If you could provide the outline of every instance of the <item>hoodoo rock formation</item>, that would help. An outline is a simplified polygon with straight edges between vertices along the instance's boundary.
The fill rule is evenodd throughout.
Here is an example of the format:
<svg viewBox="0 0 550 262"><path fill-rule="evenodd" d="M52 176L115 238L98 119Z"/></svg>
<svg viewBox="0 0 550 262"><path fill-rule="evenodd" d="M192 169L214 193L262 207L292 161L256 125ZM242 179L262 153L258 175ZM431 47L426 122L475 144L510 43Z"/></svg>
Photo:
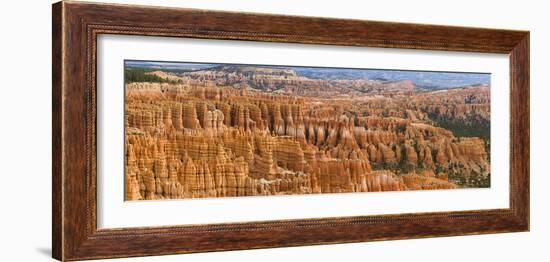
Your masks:
<svg viewBox="0 0 550 262"><path fill-rule="evenodd" d="M436 92L413 94L414 85L409 81L376 84L375 80L329 80L310 79L289 70L239 68L233 69L227 67L222 70L201 70L178 75L158 70L151 73L176 81L172 83L151 83L141 82L127 83L125 87L125 166L125 200L252 196L269 195L444 189L472 186L489 178L490 170L487 141L477 137L461 137L439 124L437 119L446 119L478 122L490 120L488 87L476 87ZM384 95L372 95L369 90L374 90L384 84L391 93Z"/></svg>

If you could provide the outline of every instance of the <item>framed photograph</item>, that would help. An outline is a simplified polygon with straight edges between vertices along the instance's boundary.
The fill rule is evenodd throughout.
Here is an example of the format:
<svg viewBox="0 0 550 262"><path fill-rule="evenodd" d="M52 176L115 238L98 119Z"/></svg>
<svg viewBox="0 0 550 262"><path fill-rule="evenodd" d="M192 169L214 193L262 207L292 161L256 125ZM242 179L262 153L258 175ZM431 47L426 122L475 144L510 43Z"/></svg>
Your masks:
<svg viewBox="0 0 550 262"><path fill-rule="evenodd" d="M338 243L525 231L529 231L529 32L523 31L225 12L185 9L74 2L60 2L53 5L53 257L61 261Z"/></svg>

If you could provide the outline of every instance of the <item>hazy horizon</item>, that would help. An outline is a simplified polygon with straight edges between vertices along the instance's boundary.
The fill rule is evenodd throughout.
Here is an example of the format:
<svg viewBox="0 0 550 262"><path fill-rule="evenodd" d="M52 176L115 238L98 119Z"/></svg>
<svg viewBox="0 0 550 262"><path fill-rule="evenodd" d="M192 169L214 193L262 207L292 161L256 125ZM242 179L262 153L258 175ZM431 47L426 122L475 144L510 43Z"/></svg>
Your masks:
<svg viewBox="0 0 550 262"><path fill-rule="evenodd" d="M392 81L410 80L418 87L450 88L477 85L485 85L490 86L491 73L433 71L417 70L380 69L358 68L315 67L299 66L275 65L244 64L222 63L177 62L159 61L129 60L125 60L125 67L136 68L153 69L177 71L190 71L203 70L220 66L253 67L284 69L293 69L297 74L311 78L326 79L330 80L339 79L366 79Z"/></svg>

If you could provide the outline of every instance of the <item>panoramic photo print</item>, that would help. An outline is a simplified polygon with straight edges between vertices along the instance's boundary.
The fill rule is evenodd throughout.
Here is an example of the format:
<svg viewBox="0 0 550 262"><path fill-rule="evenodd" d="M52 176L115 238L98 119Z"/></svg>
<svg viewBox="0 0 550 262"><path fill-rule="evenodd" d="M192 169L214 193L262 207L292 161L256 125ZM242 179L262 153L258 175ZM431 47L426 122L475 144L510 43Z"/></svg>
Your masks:
<svg viewBox="0 0 550 262"><path fill-rule="evenodd" d="M125 116L125 200L146 200L311 194L476 188L490 188L490 73L450 72L234 64L125 60L124 68Z"/></svg>

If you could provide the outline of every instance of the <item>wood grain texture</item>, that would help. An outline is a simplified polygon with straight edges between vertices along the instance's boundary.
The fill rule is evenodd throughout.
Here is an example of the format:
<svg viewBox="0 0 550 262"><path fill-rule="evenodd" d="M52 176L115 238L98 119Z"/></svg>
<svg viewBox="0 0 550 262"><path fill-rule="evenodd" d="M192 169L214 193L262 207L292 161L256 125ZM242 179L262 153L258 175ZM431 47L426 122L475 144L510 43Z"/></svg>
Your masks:
<svg viewBox="0 0 550 262"><path fill-rule="evenodd" d="M61 78L62 74L62 49L63 37L61 32L62 25L61 4L53 5L52 12L52 69L52 157L52 193L52 256L57 258L62 256L62 225L63 221L62 206L63 201L62 178L62 160L61 156L62 136L62 113L61 105L62 97L61 93L62 89L62 82Z"/></svg>
<svg viewBox="0 0 550 262"><path fill-rule="evenodd" d="M511 161L510 165L511 193L510 204L512 209L516 211L516 216L521 219L528 229L529 225L529 212L530 208L529 199L529 155L530 137L529 88L530 82L529 33L526 33L525 37L519 42L510 53L510 101L511 105L510 114L510 135L511 139L510 144L510 157Z"/></svg>
<svg viewBox="0 0 550 262"><path fill-rule="evenodd" d="M53 203L53 257L62 261L88 259L198 252L366 241L525 231L529 229L529 32L518 31L365 21L223 12L198 10L72 2L60 2L53 5L53 74L52 117L53 135L52 139ZM118 34L301 43L435 50L504 53L510 55L511 118L510 208L490 210L309 219L260 222L141 228L96 229L96 117L96 43L98 34Z"/></svg>

